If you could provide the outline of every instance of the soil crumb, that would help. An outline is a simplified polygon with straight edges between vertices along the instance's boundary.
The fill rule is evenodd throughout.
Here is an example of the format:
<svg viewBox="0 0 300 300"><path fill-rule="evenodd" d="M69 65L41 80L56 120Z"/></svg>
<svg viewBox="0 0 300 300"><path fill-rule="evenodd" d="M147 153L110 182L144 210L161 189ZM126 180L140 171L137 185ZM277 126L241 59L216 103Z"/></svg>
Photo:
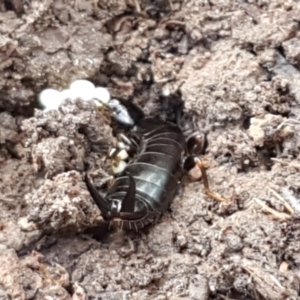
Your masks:
<svg viewBox="0 0 300 300"><path fill-rule="evenodd" d="M281 0L276 1L122 0L29 0L0 1L0 299L61 299L84 300L92 299L215 300L235 299L248 300L299 300L300 268L300 183L299 179L300 163L300 37L299 28L300 2ZM180 107L185 118L182 125L187 131L192 129L206 135L208 144L201 158L207 162L211 189L229 201L217 201L206 195L202 181L187 184L173 202L171 208L158 223L138 232L109 231L84 184L85 171L90 170L99 188L111 177L111 168L106 152L117 143L114 129L105 111L98 111L93 103L80 100L64 102L57 111L42 111L36 99L44 88L64 89L76 79L86 79L109 90L112 97L139 105L146 115L174 119Z"/></svg>

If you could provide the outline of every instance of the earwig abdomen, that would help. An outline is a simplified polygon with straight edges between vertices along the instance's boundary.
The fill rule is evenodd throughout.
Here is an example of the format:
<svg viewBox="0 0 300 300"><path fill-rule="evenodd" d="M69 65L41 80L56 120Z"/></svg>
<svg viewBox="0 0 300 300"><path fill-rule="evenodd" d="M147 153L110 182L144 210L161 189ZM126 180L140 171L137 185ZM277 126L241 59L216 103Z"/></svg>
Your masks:
<svg viewBox="0 0 300 300"><path fill-rule="evenodd" d="M156 119L142 119L137 125L133 133L135 140L139 147L138 152L134 158L129 163L124 170L117 178L105 197L98 195L95 201L101 210L104 218L109 221L113 222L117 220L122 228L131 229L138 229L158 219L168 209L178 190L179 184L183 174L182 160L187 151L186 141L180 128L175 125L163 122ZM95 197L95 190L92 185L87 176L87 185L94 199Z"/></svg>

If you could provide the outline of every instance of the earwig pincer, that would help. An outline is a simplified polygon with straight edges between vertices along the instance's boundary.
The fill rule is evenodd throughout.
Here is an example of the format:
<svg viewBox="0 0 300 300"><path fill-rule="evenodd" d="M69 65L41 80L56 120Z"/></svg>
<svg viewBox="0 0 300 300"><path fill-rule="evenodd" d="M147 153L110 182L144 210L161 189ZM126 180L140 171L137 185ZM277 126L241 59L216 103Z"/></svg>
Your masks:
<svg viewBox="0 0 300 300"><path fill-rule="evenodd" d="M114 183L105 196L101 195L94 186L88 174L86 176L86 184L95 202L101 211L104 219L125 229L138 229L156 221L167 211L178 190L180 182L184 173L184 158L188 155L187 142L181 129L176 125L172 123L162 121L156 118L143 118L135 122L126 107L116 100L111 100L108 105L112 111L117 122L132 128L129 134L130 147L134 148L135 155L121 172L116 177Z"/></svg>

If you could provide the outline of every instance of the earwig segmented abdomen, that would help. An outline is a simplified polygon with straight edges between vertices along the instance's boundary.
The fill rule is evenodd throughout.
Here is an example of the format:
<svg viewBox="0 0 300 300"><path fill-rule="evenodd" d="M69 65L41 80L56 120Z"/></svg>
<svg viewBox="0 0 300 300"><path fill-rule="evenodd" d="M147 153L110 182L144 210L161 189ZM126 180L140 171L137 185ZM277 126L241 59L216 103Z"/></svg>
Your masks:
<svg viewBox="0 0 300 300"><path fill-rule="evenodd" d="M92 195L102 212L104 218L109 221L115 221L119 222L121 227L128 229L137 229L146 225L158 219L161 215L165 213L178 190L179 184L183 174L182 160L187 151L187 147L185 138L180 128L175 125L153 119L143 119L136 127L134 135L139 147L137 154L116 179L113 185L104 198L98 194L90 182L86 182Z"/></svg>
<svg viewBox="0 0 300 300"><path fill-rule="evenodd" d="M140 220L139 224L145 225L160 217L166 211L177 192L178 188L178 183L181 178L183 172L181 163L183 155L186 154L186 141L181 131L177 126L167 123L157 124L155 129L145 131L145 128L138 127L137 131L142 130L144 131L141 137L140 152L129 165L125 168L124 173L129 173L134 178L136 185L136 202L142 202L142 206L147 207L147 213L142 220ZM115 185L119 185L120 181L116 181Z"/></svg>

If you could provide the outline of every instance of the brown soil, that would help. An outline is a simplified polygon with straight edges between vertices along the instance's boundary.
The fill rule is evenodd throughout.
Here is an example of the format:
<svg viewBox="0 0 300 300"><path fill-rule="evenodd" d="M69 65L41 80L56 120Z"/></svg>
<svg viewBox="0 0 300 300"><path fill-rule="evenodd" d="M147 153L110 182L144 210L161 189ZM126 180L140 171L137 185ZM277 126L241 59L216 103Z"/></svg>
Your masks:
<svg viewBox="0 0 300 300"><path fill-rule="evenodd" d="M193 299L197 300L220 299L299 299L300 269L300 182L299 177L300 129L300 2L283 0L271 1L135 0L54 0L2 0L0 4L0 269L0 299ZM64 88L78 78L91 80L95 85L108 87L112 96L139 105L147 115L172 116L183 100L187 129L195 128L207 136L208 146L202 159L209 164L208 172L211 189L227 200L219 202L206 195L202 182L188 183L159 223L137 233L108 231L86 188L83 178L87 168L94 168L99 182L104 181L112 174L105 153L116 142L108 117L96 111L93 104L80 101L66 103L57 111L44 112L37 108L37 94L46 87Z"/></svg>

